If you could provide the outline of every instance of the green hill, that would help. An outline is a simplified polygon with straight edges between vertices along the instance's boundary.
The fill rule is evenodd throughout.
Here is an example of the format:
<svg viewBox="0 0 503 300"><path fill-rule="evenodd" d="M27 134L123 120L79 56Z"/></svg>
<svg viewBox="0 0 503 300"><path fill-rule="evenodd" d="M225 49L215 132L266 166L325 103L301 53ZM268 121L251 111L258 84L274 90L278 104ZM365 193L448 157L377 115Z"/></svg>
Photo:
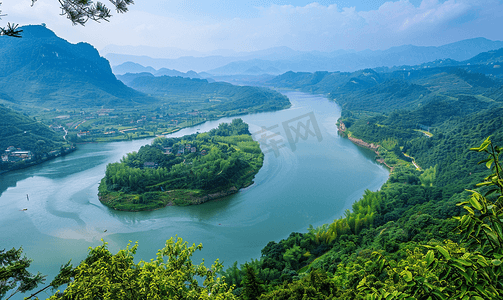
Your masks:
<svg viewBox="0 0 503 300"><path fill-rule="evenodd" d="M264 88L247 86L236 86L228 83L220 82L209 83L206 79L188 78L164 76L157 77L145 76L139 75L127 84L133 88L144 93L158 97L169 103L184 101L192 101L197 102L206 109L223 112L234 111L238 113L245 113L258 112L282 109L290 105L289 99L278 92Z"/></svg>
<svg viewBox="0 0 503 300"><path fill-rule="evenodd" d="M58 155L61 154L61 149L67 149L69 146L63 138L64 132L56 132L44 124L31 118L0 105L0 114L2 117L0 120L0 153L3 154L6 149L11 146L22 151L31 151L33 155L32 159L22 162L20 161L15 163L1 162L0 169L10 169L18 167L22 164L39 162L47 157L49 152L56 150Z"/></svg>
<svg viewBox="0 0 503 300"><path fill-rule="evenodd" d="M101 57L94 47L86 43L71 44L55 35L52 31L42 26L31 25L22 27L22 38L0 36L0 89L4 99L20 105L30 105L49 108L107 106L121 106L150 103L156 100L126 86L114 76L107 60Z"/></svg>

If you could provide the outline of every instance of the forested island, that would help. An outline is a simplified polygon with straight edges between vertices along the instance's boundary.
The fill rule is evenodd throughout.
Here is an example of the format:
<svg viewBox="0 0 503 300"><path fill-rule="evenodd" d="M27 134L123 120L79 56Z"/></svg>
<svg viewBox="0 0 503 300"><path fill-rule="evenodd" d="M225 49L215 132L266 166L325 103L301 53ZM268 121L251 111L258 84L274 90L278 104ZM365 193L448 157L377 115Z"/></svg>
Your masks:
<svg viewBox="0 0 503 300"><path fill-rule="evenodd" d="M128 153L120 162L109 164L106 169L106 173L99 186L99 198L102 203L109 207L119 210L133 211L157 209L169 205L187 205L198 204L234 193L240 189L251 185L254 177L263 164L263 154L260 149L259 144L252 139L247 124L240 119L234 119L230 124L222 123L217 128L205 133L198 133L177 138L156 138L151 145L142 146L138 152Z"/></svg>

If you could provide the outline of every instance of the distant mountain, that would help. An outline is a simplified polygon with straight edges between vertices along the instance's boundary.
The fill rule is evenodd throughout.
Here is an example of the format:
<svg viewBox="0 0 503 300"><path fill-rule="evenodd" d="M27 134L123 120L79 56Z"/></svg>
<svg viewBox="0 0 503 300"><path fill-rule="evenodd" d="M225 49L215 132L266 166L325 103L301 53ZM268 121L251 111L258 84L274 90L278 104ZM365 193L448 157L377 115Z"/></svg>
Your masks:
<svg viewBox="0 0 503 300"><path fill-rule="evenodd" d="M52 31L42 26L35 26L31 25L22 27L22 38L0 36L0 90L4 99L12 102L50 108L59 107L118 106L151 103L154 99L126 86L120 81L116 79L107 60L99 56L98 51L92 46L86 43L71 44L55 35Z"/></svg>
<svg viewBox="0 0 503 300"><path fill-rule="evenodd" d="M149 66L146 67L140 64L128 61L117 66L112 66L112 70L115 75L120 74L133 73L137 73L148 72L153 74L157 70Z"/></svg>
<svg viewBox="0 0 503 300"><path fill-rule="evenodd" d="M184 72L191 70L195 70L197 72L205 71L223 66L229 63L240 59L241 58L231 57L216 56L198 57L188 56L175 59L154 58L143 55L141 56L129 55L123 54L109 53L104 56L110 63L112 65L119 65L128 61L134 62L146 66L151 66L157 69L164 68L175 69Z"/></svg>
<svg viewBox="0 0 503 300"><path fill-rule="evenodd" d="M118 79L124 83L124 84L128 85L134 80L139 77L155 77L152 73L146 72L143 72L139 73L127 73L123 75L116 75L117 79Z"/></svg>
<svg viewBox="0 0 503 300"><path fill-rule="evenodd" d="M477 64L494 65L493 68L501 68L496 66L498 65L502 66L501 65L503 62L503 48L501 48L496 50L484 52L479 54L472 58L465 61L464 63L467 64L473 65Z"/></svg>
<svg viewBox="0 0 503 300"><path fill-rule="evenodd" d="M503 49L481 53L467 60L460 62L450 59L434 61L414 66L406 66L391 68L364 69L356 72L332 72L320 71L312 73L308 72L287 72L268 81L268 85L281 88L298 89L306 92L327 94L331 98L335 100L346 109L353 110L362 110L378 112L387 112L397 109L407 109L420 107L432 101L446 101L447 105L454 99L466 94L485 95L484 101L503 101L503 74L501 66L503 62ZM488 103L478 104L479 99L472 97L464 102L476 105L476 107L485 107Z"/></svg>
<svg viewBox="0 0 503 300"><path fill-rule="evenodd" d="M474 73L479 73L499 78L503 78L503 48L480 53L473 57L463 61L459 61L452 59L439 59L434 61L423 63L419 65L405 65L388 68L386 67L374 68L381 72L404 71L416 70L433 69L441 67L456 67Z"/></svg>
<svg viewBox="0 0 503 300"><path fill-rule="evenodd" d="M174 77L178 76L188 78L201 78L201 76L197 73L196 72L191 70L185 73L175 70L173 70L165 68L162 68L153 73L156 76L170 76Z"/></svg>
<svg viewBox="0 0 503 300"><path fill-rule="evenodd" d="M301 72L328 71L339 71L350 72L367 68L388 67L407 65L417 65L428 62L443 59L450 59L458 61L466 60L482 52L498 49L503 47L503 42L499 41L493 41L483 38L476 38L453 43L438 47L428 47L408 45L396 47L381 51L372 51L368 50L352 53L335 53L331 54L313 53L304 53L288 59L269 60L261 59L256 59L244 61L236 61L221 67L209 70L207 72L214 75L223 74L231 75L234 74L245 74L248 69L258 67L265 70L269 68L273 68L283 73L288 71Z"/></svg>
<svg viewBox="0 0 503 300"><path fill-rule="evenodd" d="M367 68L387 67L391 68L397 66L407 65L411 66L439 60L451 59L457 61L464 61L480 53L498 49L503 47L503 41L493 41L483 38L474 38L436 47L430 46L423 46L405 45L384 50L377 50L351 51L341 50L329 52L312 51L308 52L296 51L286 47L278 47L258 51L237 53L226 51L212 52L212 55L204 56L200 53L187 52L184 56L174 59L152 58L144 55L140 56L111 53L104 55L114 66L129 61L156 68L168 68L182 71L195 70L199 72L204 71L213 75L224 75L251 74L248 71L258 68L262 69L265 73L277 75L289 71L299 72L330 71L339 71L350 72ZM125 52L128 48L122 48Z"/></svg>
<svg viewBox="0 0 503 300"><path fill-rule="evenodd" d="M247 86L236 86L229 83L221 82L210 83L205 79L194 79L178 77L172 77L166 76L154 77L146 75L137 77L128 83L129 86L139 91L161 97L168 101L180 101L180 99L187 99L198 100L206 105L211 103L211 109L223 112L236 111L239 113L246 113L268 111L281 109L291 106L288 98L278 92L266 88Z"/></svg>
<svg viewBox="0 0 503 300"><path fill-rule="evenodd" d="M178 76L190 78L202 78L194 71L190 70L186 73L182 72L172 69L162 68L158 70L154 69L153 67L147 66L146 67L138 63L133 62L129 61L116 66L112 66L113 73L116 75L123 75L129 73L142 73L147 72L152 74L156 76Z"/></svg>

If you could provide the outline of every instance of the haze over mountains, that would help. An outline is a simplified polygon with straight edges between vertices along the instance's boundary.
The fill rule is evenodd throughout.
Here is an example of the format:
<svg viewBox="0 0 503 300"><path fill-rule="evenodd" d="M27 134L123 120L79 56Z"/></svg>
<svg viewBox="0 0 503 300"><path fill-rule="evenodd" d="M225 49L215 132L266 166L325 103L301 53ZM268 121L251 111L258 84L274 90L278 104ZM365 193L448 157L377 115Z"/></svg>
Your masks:
<svg viewBox="0 0 503 300"><path fill-rule="evenodd" d="M278 75L288 71L301 72L330 71L339 71L350 72L366 68L389 67L408 65L417 65L441 59L450 59L458 61L463 61L469 59L482 52L503 48L503 41L493 41L483 38L473 38L437 47L432 47L405 45L377 51L366 50L357 52L353 51L340 50L332 52L322 52L316 51L308 52L296 51L286 47L278 47L254 52L232 53L225 55L211 55L203 57L189 56L182 56L178 58L155 58L147 56L131 55L112 53L106 53L105 57L109 60L112 66L117 66L126 62L133 62L145 66L149 66L155 69L166 68L185 72L192 70L199 72L203 71L215 75L256 74L268 73L274 75ZM114 51L119 51L126 48L116 47ZM156 53L160 54L163 50L158 48ZM145 53L153 53L147 49ZM165 52L170 53L169 49ZM106 48L101 52L105 52Z"/></svg>

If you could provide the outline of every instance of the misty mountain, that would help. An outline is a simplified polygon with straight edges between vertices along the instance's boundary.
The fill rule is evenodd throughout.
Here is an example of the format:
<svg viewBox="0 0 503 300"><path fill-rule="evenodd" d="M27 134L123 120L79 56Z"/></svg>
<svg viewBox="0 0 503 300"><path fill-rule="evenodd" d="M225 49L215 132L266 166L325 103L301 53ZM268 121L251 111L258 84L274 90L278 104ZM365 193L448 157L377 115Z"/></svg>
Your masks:
<svg viewBox="0 0 503 300"><path fill-rule="evenodd" d="M104 56L110 63L112 65L119 65L128 61L137 63L146 66L151 66L157 69L164 68L175 69L184 72L191 70L199 72L220 67L237 60L240 58L218 56L198 57L188 56L175 59L153 58L144 55L140 56L111 53L109 53Z"/></svg>
<svg viewBox="0 0 503 300"><path fill-rule="evenodd" d="M112 72L116 75L120 74L120 75L128 73L141 73L146 72L154 74L157 70L149 66L144 66L140 64L128 61L117 66L112 66Z"/></svg>
<svg viewBox="0 0 503 300"><path fill-rule="evenodd" d="M309 52L296 51L286 47L278 47L259 51L238 53L226 56L218 55L199 57L187 56L174 59L165 59L142 56L126 55L110 53L105 56L114 66L129 61L148 66L170 68L184 71L188 70L205 71L214 75L222 75L245 74L249 70L263 69L267 73L276 75L289 71L299 72L330 71L339 71L350 72L366 68L389 67L407 65L411 66L439 60L451 59L457 61L464 61L480 53L498 49L503 47L503 41L493 41L483 38L474 38L436 47L430 46L423 46L405 45L382 50L347 51L343 50L328 52L313 51Z"/></svg>
<svg viewBox="0 0 503 300"><path fill-rule="evenodd" d="M4 36L0 36L0 91L5 100L18 104L25 104L49 108L65 106L74 107L103 106L115 106L150 103L154 99L126 86L120 81L116 79L107 60L99 55L98 51L92 46L86 43L72 44L58 37L50 30L42 26L35 26L31 25L22 27L22 38L15 38Z"/></svg>
<svg viewBox="0 0 503 300"><path fill-rule="evenodd" d="M190 78L202 78L199 74L191 70L185 73L172 69L162 68L158 70L154 69L153 67L147 66L146 67L140 64L128 61L117 66L112 66L113 73L117 75L123 75L129 73L143 73L147 72L152 74L156 76L178 76Z"/></svg>
<svg viewBox="0 0 503 300"><path fill-rule="evenodd" d="M142 72L140 73L127 73L123 75L116 75L117 79L118 79L124 83L124 84L129 86L130 83L137 78L142 77L155 77L152 73L146 72Z"/></svg>
<svg viewBox="0 0 503 300"><path fill-rule="evenodd" d="M418 65L427 62L443 59L450 59L458 61L466 60L482 52L498 49L503 47L503 42L499 41L493 41L483 38L476 38L457 42L438 47L428 47L408 45L398 47L394 47L383 51L373 51L367 50L354 53L342 53L331 56L327 54L323 55L319 53L304 53L295 57L285 60L254 60L234 62L218 68L206 71L212 74L241 74L252 68L257 68L266 69L270 67L277 69L281 72L293 71L300 72L327 71L341 71L350 72L366 68L387 67L406 65Z"/></svg>
<svg viewBox="0 0 503 300"><path fill-rule="evenodd" d="M475 95L485 95L470 98L469 102L473 104L483 100L487 102L482 105L477 104L476 107L484 107L495 101L503 101L503 78L501 71L503 49L500 49L481 53L469 59L459 62L453 59L439 60L419 65L396 68L386 68L366 69L354 72L332 72L320 71L312 73L308 72L287 72L268 81L267 84L282 88L297 89L308 92L326 94L347 109L352 110L364 110L378 112L387 112L397 109L408 109L417 108L432 101L443 101L448 104L453 99L460 99L468 94Z"/></svg>

